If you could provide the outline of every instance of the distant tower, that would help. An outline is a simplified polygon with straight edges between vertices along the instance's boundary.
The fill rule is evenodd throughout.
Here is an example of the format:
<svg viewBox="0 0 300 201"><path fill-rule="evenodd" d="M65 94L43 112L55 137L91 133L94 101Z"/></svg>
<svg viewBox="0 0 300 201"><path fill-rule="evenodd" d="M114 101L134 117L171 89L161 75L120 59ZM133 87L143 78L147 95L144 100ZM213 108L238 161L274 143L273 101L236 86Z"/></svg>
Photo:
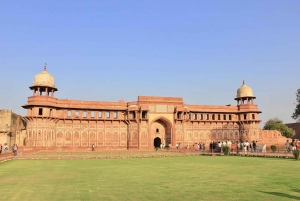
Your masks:
<svg viewBox="0 0 300 201"><path fill-rule="evenodd" d="M58 91L54 83L54 77L48 73L46 68L46 64L45 64L43 72L40 73L35 76L34 79L33 85L29 87L33 92L33 94L30 98L29 96L27 104L22 106L23 108L27 109L27 117L42 117L46 116L51 117L53 116L53 112L55 112L55 106L53 106L53 102L57 99L55 98L54 97L54 92ZM28 121L30 120L29 118Z"/></svg>
<svg viewBox="0 0 300 201"><path fill-rule="evenodd" d="M46 64L45 63L44 70L44 71L40 73L35 76L33 86L29 87L32 91L33 89L33 96L49 96L54 97L54 92L59 90L55 87L54 81L54 77L48 73L46 68Z"/></svg>
<svg viewBox="0 0 300 201"><path fill-rule="evenodd" d="M254 99L257 97L253 96L253 92L251 88L244 84L246 83L243 80L243 85L237 90L237 95L235 99L237 101L237 105L248 104L254 104Z"/></svg>
<svg viewBox="0 0 300 201"><path fill-rule="evenodd" d="M238 116L238 120L240 128L240 139L243 140L251 140L256 139L257 141L258 129L258 125L262 121L258 119L258 114L262 112L258 110L258 106L254 104L254 99L256 99L251 88L246 85L244 81L241 87L237 90L237 94L235 100L237 101L237 105L239 113Z"/></svg>

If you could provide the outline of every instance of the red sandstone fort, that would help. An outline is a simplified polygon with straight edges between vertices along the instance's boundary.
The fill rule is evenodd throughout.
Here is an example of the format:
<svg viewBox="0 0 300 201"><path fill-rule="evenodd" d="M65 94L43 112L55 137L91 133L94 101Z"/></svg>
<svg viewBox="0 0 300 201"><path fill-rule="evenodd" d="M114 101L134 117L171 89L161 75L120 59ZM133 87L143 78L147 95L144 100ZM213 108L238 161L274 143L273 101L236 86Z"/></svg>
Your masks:
<svg viewBox="0 0 300 201"><path fill-rule="evenodd" d="M10 110L1 111L2 118L0 144L8 143L9 145L16 143L25 149L48 149L52 148L69 149L88 149L94 144L97 149L137 149L142 150L151 149L162 144L174 146L178 143L183 147L201 142L207 145L212 141L221 141L254 140L269 145L274 144L283 145L286 140L279 131L266 131L259 128L259 116L260 112L254 101L256 97L253 94L252 89L244 84L237 90L236 98L236 106L226 105L191 105L183 102L183 98L177 97L138 96L137 101L127 102L122 101L116 102L86 101L59 99L55 98L55 94L58 90L55 85L54 77L48 73L45 66L44 71L35 76L33 85L29 87L32 91L32 96L28 97L28 102L22 106L28 113L23 117L13 114ZM4 124L6 119L8 123Z"/></svg>

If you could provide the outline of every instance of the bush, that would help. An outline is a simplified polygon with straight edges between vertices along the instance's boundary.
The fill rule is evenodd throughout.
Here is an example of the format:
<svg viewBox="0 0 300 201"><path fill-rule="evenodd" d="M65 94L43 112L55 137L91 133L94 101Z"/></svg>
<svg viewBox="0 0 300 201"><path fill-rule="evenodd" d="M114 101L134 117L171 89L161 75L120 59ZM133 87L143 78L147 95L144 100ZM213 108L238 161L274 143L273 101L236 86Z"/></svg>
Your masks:
<svg viewBox="0 0 300 201"><path fill-rule="evenodd" d="M277 146L275 145L271 145L271 150L274 152L276 152L277 148Z"/></svg>
<svg viewBox="0 0 300 201"><path fill-rule="evenodd" d="M300 158L300 150L293 150L293 155L295 159L295 160L299 160Z"/></svg>
<svg viewBox="0 0 300 201"><path fill-rule="evenodd" d="M230 147L226 145L227 146L223 146L223 150L222 148L224 155L229 155L230 153Z"/></svg>

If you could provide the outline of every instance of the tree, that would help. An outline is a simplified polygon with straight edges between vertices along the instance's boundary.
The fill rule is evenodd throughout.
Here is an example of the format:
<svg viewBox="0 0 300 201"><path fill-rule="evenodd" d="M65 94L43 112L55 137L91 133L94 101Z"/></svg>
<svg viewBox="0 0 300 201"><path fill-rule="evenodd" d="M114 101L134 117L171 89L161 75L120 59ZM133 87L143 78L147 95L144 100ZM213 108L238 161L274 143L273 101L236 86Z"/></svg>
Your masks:
<svg viewBox="0 0 300 201"><path fill-rule="evenodd" d="M293 119L300 121L300 88L299 88L296 93L296 99L297 103L296 107L292 116Z"/></svg>
<svg viewBox="0 0 300 201"><path fill-rule="evenodd" d="M283 124L283 121L277 118L273 118L275 119L271 119L266 122L263 128L265 130L277 130L281 132L282 136L284 136L288 138L290 138L294 136L295 135L295 131L292 129Z"/></svg>

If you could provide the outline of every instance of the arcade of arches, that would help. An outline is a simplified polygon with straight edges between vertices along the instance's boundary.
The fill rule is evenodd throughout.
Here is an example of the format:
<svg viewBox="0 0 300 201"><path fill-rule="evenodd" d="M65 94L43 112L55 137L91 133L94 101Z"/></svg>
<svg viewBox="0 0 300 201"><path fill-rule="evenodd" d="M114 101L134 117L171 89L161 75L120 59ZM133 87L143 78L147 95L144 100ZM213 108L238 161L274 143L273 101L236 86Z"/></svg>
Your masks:
<svg viewBox="0 0 300 201"><path fill-rule="evenodd" d="M35 76L33 85L29 87L33 92L32 96L28 97L28 103L22 106L28 112L23 118L26 122L26 132L24 142L24 147L30 149L68 148L77 149L88 149L94 144L97 149L150 149L162 143L166 145L171 144L174 148L176 143L186 146L198 142L202 142L208 145L213 140L231 141L242 140L256 140L262 143L271 144L282 144L287 140L277 131L264 131L259 128L259 113L258 106L254 103L255 97L251 88L244 84L236 91L236 105L191 105L183 102L183 98L177 97L138 96L137 101L127 102L121 100L117 102L89 101L85 101L62 99L55 98L55 94L58 90L55 85L53 76L48 73L45 67L43 72Z"/></svg>

